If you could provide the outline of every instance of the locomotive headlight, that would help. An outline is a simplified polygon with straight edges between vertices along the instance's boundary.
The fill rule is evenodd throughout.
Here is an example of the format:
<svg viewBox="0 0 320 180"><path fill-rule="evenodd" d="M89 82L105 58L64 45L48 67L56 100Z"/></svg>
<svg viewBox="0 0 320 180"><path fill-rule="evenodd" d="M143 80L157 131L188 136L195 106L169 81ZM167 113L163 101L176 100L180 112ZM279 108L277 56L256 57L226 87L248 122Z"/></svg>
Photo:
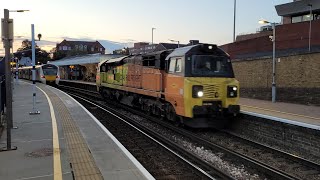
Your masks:
<svg viewBox="0 0 320 180"><path fill-rule="evenodd" d="M227 89L227 97L230 98L234 98L238 96L237 90L238 90L237 86L228 86Z"/></svg>
<svg viewBox="0 0 320 180"><path fill-rule="evenodd" d="M197 97L203 97L204 94L203 91L198 91L197 95L199 96Z"/></svg>
<svg viewBox="0 0 320 180"><path fill-rule="evenodd" d="M204 96L203 87L204 86L199 85L195 85L193 86L192 87L192 97L195 98L200 98Z"/></svg>

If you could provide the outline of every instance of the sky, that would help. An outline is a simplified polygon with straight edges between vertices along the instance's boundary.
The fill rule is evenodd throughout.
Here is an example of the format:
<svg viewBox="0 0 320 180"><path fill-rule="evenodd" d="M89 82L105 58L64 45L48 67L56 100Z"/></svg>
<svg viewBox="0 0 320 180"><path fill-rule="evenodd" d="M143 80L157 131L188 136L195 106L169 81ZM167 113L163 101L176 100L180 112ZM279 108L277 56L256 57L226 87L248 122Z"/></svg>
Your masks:
<svg viewBox="0 0 320 180"><path fill-rule="evenodd" d="M135 42L151 42L152 37L151 32L152 27L156 28L154 31L154 43L164 42L169 43L168 39L178 40L181 44L188 43L190 39L198 40L205 43L211 43L220 45L232 42L233 38L233 8L234 0L128 0L46 0L1 0L0 7L1 16L3 19L3 9L15 10L26 9L31 11L22 13L10 12L10 18L14 18L14 52L21 45L21 41L25 39L31 39L31 24L35 24L35 34L42 33L42 40L36 43L45 50L49 50L64 39L77 40L106 40L123 45L131 44ZM277 14L274 6L280 4L291 2L293 0L237 0L236 17L236 34L253 33L262 25L257 24L259 19L265 19L271 22L281 22L281 18ZM0 49L0 55L4 55L4 50L1 42Z"/></svg>

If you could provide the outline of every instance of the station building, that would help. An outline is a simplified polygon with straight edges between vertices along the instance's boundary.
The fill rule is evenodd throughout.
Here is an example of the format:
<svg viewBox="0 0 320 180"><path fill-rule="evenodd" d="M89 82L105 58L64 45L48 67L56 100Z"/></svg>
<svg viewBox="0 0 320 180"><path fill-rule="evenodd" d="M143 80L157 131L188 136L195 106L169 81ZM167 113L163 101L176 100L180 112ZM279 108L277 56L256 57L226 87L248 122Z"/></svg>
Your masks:
<svg viewBox="0 0 320 180"><path fill-rule="evenodd" d="M286 56L292 54L309 52L309 39L310 37L311 52L320 52L320 0L298 0L288 3L274 6L278 14L283 19L278 24L276 21L276 56ZM273 43L270 39L273 33L272 25L270 25L260 27L255 33L238 35L235 42L223 45L220 47L230 54L232 59L242 59L271 56L272 54ZM311 34L309 37L310 26L311 28Z"/></svg>

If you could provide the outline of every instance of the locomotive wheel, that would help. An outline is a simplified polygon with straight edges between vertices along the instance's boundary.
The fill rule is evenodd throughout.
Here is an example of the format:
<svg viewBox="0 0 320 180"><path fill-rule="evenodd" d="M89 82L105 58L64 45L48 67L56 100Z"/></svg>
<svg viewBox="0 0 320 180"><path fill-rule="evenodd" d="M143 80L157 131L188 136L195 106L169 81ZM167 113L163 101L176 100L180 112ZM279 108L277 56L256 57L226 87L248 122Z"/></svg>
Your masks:
<svg viewBox="0 0 320 180"><path fill-rule="evenodd" d="M175 126L184 127L184 118L181 116L177 116L175 123L177 125Z"/></svg>
<svg viewBox="0 0 320 180"><path fill-rule="evenodd" d="M151 115L151 108L148 104L144 104L144 111L148 114L146 115Z"/></svg>
<svg viewBox="0 0 320 180"><path fill-rule="evenodd" d="M173 107L170 105L168 108L166 117L167 117L168 120L175 122L176 120L176 116L177 116Z"/></svg>

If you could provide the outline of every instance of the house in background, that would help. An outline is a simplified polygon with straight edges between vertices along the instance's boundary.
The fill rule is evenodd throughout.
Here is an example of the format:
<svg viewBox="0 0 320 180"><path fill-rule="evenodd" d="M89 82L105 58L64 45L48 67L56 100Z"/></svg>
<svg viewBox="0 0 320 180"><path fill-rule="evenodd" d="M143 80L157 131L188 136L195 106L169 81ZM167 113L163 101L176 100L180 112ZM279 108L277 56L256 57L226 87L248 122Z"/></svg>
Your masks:
<svg viewBox="0 0 320 180"><path fill-rule="evenodd" d="M134 47L130 48L129 49L129 54L131 55L144 54L153 52L166 50L175 49L179 47L183 47L185 46L199 44L199 40L191 40L190 39L189 44L179 44L179 45L176 43L167 43L151 44L144 42L142 42L134 43ZM119 51L121 50L116 50Z"/></svg>
<svg viewBox="0 0 320 180"><path fill-rule="evenodd" d="M32 66L32 61L30 57L21 57L21 59L19 61L19 65L22 66Z"/></svg>
<svg viewBox="0 0 320 180"><path fill-rule="evenodd" d="M134 43L134 47L130 48L129 49L129 54L134 55L140 54L144 54L148 53L153 52L157 45L158 44L150 44L146 42L137 42L139 43Z"/></svg>
<svg viewBox="0 0 320 180"><path fill-rule="evenodd" d="M105 54L105 48L97 41L90 42L86 41L69 41L64 39L62 42L56 45L56 49L55 51L66 56L82 55L87 54L94 54L98 53L101 54Z"/></svg>

